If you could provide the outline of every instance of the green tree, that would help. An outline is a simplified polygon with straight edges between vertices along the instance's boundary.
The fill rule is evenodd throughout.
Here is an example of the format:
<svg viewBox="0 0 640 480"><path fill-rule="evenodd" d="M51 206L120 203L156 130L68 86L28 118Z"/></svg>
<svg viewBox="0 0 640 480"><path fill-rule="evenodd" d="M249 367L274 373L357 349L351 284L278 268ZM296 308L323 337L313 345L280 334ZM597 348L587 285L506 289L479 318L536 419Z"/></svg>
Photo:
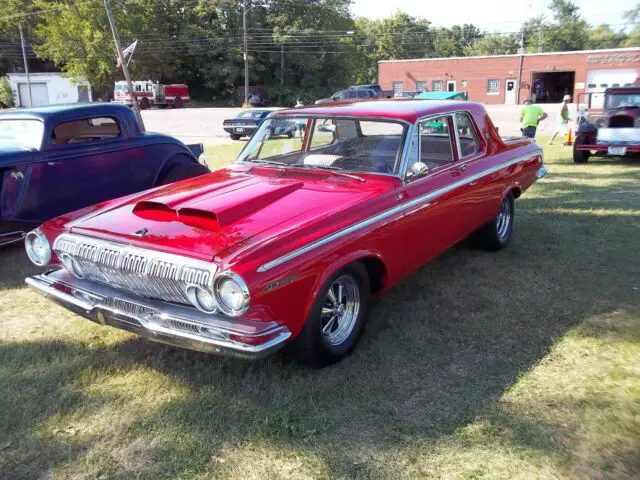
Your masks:
<svg viewBox="0 0 640 480"><path fill-rule="evenodd" d="M544 41L545 51L568 51L585 49L588 39L589 24L581 17L579 6L570 0L553 0L550 7L553 13L554 22L546 28L544 35Z"/></svg>
<svg viewBox="0 0 640 480"><path fill-rule="evenodd" d="M472 45L465 48L464 51L465 55L469 56L478 55L498 55L513 54L517 53L519 46L519 40L518 35L514 34L501 35L499 34L490 34L479 40Z"/></svg>
<svg viewBox="0 0 640 480"><path fill-rule="evenodd" d="M640 46L640 25L637 24L640 23L640 3L638 3L635 8L629 11L625 12L625 17L629 23L635 26L628 34L626 39L622 42L621 47L636 47Z"/></svg>
<svg viewBox="0 0 640 480"><path fill-rule="evenodd" d="M608 25L604 24L599 26L588 29L588 38L586 44L586 48L590 49L613 48L621 47L627 38L627 35L623 32L617 32L612 30Z"/></svg>
<svg viewBox="0 0 640 480"><path fill-rule="evenodd" d="M9 108L14 107L14 102L13 93L9 81L7 77L2 77L0 80L0 107L5 108Z"/></svg>

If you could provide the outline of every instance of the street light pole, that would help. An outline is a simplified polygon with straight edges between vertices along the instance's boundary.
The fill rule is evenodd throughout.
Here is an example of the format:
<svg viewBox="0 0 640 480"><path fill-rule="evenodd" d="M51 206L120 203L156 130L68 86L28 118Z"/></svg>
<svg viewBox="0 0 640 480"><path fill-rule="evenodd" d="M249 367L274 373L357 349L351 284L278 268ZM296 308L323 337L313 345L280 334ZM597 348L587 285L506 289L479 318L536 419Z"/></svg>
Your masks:
<svg viewBox="0 0 640 480"><path fill-rule="evenodd" d="M242 9L243 7L243 46L244 68L244 105L248 104L248 91L249 85L248 60L247 37L247 9L246 0L243 0Z"/></svg>
<svg viewBox="0 0 640 480"><path fill-rule="evenodd" d="M141 131L145 131L144 123L138 105L129 71L122 52L120 41L113 16L110 5L109 0L104 0L105 8L112 33L118 56L128 87L132 100L132 106L138 120Z"/></svg>
<svg viewBox="0 0 640 480"><path fill-rule="evenodd" d="M28 89L29 106L33 108L32 97L31 84L29 75L28 64L26 54L25 44L22 27L21 23L18 24L20 34L23 59L27 85ZM21 103L22 104L22 99L20 99Z"/></svg>

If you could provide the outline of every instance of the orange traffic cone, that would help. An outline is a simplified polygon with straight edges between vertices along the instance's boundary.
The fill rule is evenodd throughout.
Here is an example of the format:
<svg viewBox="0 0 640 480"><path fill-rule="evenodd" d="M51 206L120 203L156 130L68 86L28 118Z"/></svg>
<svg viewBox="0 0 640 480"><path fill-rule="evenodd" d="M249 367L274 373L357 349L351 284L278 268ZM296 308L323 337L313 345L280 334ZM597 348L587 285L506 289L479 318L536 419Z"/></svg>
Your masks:
<svg viewBox="0 0 640 480"><path fill-rule="evenodd" d="M569 128L565 136L565 140L564 145L569 146L571 146L573 142L572 135L572 130L569 126Z"/></svg>

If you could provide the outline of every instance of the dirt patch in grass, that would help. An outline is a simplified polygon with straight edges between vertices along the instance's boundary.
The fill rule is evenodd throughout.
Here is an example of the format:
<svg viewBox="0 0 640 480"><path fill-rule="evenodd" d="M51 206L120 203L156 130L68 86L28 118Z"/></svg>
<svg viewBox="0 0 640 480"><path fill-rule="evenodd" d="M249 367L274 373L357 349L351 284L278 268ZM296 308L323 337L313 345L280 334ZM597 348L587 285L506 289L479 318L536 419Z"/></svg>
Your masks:
<svg viewBox="0 0 640 480"><path fill-rule="evenodd" d="M307 478L389 479L408 478L635 478L640 470L640 261L637 253L640 236L640 165L601 160L578 166L569 161L570 148L545 146L549 175L516 202L516 235L508 249L498 253L479 252L462 243L410 277L376 304L364 338L353 356L339 364L318 372L289 362L278 356L256 363L233 361L149 343L132 335L92 324L39 298L24 288L21 277L33 271L18 248L0 252L0 468L4 478L218 478L222 479Z"/></svg>

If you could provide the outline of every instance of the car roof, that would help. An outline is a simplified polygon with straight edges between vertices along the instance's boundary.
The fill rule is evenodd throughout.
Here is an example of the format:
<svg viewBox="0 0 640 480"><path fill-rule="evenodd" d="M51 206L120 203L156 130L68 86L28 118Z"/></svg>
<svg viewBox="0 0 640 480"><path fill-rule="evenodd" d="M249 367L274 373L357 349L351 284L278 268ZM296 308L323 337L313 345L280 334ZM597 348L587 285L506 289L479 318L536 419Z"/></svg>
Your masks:
<svg viewBox="0 0 640 480"><path fill-rule="evenodd" d="M82 103L53 105L29 108L20 108L8 110L4 112L0 112L0 119L39 119L44 120L52 118L61 119L71 119L79 116L94 115L103 115L120 113L121 116L133 115L129 107L115 103L99 102L93 103Z"/></svg>
<svg viewBox="0 0 640 480"><path fill-rule="evenodd" d="M373 117L394 120L401 120L412 123L425 116L463 109L475 111L483 108L478 103L455 100L445 100L441 101L431 100L417 100L410 98L397 98L395 99L381 99L358 101L343 101L330 104L319 104L278 111L276 115L290 115L337 116Z"/></svg>

